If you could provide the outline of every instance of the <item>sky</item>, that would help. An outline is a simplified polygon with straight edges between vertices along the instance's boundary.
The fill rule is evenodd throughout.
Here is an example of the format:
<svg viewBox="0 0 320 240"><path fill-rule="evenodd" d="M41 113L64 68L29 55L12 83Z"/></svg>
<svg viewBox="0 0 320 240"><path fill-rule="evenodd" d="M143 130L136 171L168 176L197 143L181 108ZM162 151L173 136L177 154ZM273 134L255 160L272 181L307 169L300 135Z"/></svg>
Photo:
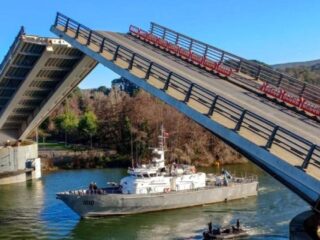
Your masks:
<svg viewBox="0 0 320 240"><path fill-rule="evenodd" d="M8 50L21 25L25 26L27 34L49 37L56 37L50 31L50 27L54 22L56 12L60 12L93 29L120 32L127 32L130 23L145 29L149 29L149 23L153 21L189 36L248 59L256 59L271 64L320 59L320 0L314 0L189 0L89 0L6 0L1 2L0 9L0 62ZM100 64L80 85L81 88L92 88L104 85L109 87L111 81L118 76Z"/></svg>

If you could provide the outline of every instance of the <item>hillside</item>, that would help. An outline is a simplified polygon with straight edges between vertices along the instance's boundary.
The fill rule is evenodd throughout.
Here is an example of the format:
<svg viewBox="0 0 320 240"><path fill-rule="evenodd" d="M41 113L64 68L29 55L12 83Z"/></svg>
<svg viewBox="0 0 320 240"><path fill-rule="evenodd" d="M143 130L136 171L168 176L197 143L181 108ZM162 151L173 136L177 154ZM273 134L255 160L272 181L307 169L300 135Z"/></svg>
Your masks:
<svg viewBox="0 0 320 240"><path fill-rule="evenodd" d="M320 85L320 60L312 60L314 61L298 62L279 64L273 65L272 67L278 70L302 81L317 85Z"/></svg>
<svg viewBox="0 0 320 240"><path fill-rule="evenodd" d="M311 67L315 65L319 65L320 63L320 59L316 59L318 60L305 61L301 62L291 62L289 63L275 64L271 66L277 69L296 68L294 67Z"/></svg>

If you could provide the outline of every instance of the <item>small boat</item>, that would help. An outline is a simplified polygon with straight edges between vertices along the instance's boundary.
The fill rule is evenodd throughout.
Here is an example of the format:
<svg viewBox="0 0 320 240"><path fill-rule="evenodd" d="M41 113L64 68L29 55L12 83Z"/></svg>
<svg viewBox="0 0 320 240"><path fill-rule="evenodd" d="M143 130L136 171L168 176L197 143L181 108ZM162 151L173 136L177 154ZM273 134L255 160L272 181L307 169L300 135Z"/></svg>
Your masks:
<svg viewBox="0 0 320 240"><path fill-rule="evenodd" d="M248 231L240 227L240 223L238 219L236 225L237 226L232 225L228 226L213 228L212 229L212 225L211 221L208 225L208 230L204 232L203 231L203 236L204 240L223 239L237 239L243 237L248 236Z"/></svg>

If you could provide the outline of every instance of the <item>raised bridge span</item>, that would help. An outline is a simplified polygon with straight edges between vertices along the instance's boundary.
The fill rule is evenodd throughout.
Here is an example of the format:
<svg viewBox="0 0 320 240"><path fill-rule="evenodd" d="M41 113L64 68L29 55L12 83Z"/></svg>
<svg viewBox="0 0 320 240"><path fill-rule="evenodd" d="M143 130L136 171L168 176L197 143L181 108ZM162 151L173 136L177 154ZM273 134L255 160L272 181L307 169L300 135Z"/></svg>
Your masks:
<svg viewBox="0 0 320 240"><path fill-rule="evenodd" d="M172 33L176 35L175 44L179 44L178 38L188 37L153 23L149 33L132 26L130 34L125 34L103 31L95 31L63 15L58 13L51 31L84 53L102 64L178 110L206 128L235 148L283 183L311 205L316 211L320 192L320 149L319 124L305 116L290 110L285 105L278 105L260 97L252 90L264 91L263 87L270 84L275 91L266 91L267 95L276 96L277 91L276 87L284 86L286 93L281 93L292 100L297 94L294 89L299 82L279 73L277 84L273 83L272 76L278 73L268 68L257 67L257 74L247 60L233 57L232 61L227 58L228 53L223 53L222 61L217 63L212 60L207 65L214 65L216 75L196 66L198 56L193 56L190 62L190 49L197 45L197 41L189 42L189 54L180 50L180 54L172 54L176 51L172 45L172 51L162 47L159 39L166 40L166 34ZM316 109L317 98L307 97L313 86L302 85L299 98L303 95L312 107L303 109L317 115L317 112L309 109ZM238 71L234 71L228 65L237 63ZM285 88L286 81L292 83ZM259 83L259 79L264 79L264 83Z"/></svg>
<svg viewBox="0 0 320 240"><path fill-rule="evenodd" d="M26 34L22 27L0 66L0 148L7 141L27 138L31 131L43 121L59 102L60 103L97 64L97 62L69 44L64 40L56 38L49 38ZM0 156L0 167L3 160Z"/></svg>

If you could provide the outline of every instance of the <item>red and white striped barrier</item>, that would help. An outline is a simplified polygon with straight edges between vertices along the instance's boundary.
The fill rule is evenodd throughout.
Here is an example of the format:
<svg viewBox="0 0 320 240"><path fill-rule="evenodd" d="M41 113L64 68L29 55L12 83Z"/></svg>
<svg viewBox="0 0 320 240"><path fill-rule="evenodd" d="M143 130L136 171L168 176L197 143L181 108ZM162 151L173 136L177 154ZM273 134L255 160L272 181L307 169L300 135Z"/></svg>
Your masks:
<svg viewBox="0 0 320 240"><path fill-rule="evenodd" d="M182 59L189 60L190 56L191 56L191 52L190 51L185 49L181 47L180 46L178 54Z"/></svg>
<svg viewBox="0 0 320 240"><path fill-rule="evenodd" d="M320 117L320 106L315 104L308 101L305 101L301 107L301 109L302 109L307 112L318 117Z"/></svg>
<svg viewBox="0 0 320 240"><path fill-rule="evenodd" d="M231 68L208 59L204 56L202 56L187 49L181 47L175 44L169 42L141 29L132 25L131 25L129 29L130 33L134 36L139 38L144 41L156 46L173 54L178 56L183 59L193 63L193 64L201 67L206 69L206 70L215 72L223 76L229 77L233 72Z"/></svg>
<svg viewBox="0 0 320 240"><path fill-rule="evenodd" d="M204 57L192 52L190 58L190 59L192 62L193 63L196 65L202 65L202 63L204 59Z"/></svg>
<svg viewBox="0 0 320 240"><path fill-rule="evenodd" d="M178 55L179 51L179 49L180 47L174 44L170 43L168 43L167 47L167 51L171 53L172 54Z"/></svg>
<svg viewBox="0 0 320 240"><path fill-rule="evenodd" d="M218 64L215 70L221 75L224 76L229 77L232 73L232 69L222 64Z"/></svg>
<svg viewBox="0 0 320 240"><path fill-rule="evenodd" d="M217 68L218 64L219 63L217 63L206 58L205 58L202 64L202 67L206 68L205 69L209 71L213 71Z"/></svg>
<svg viewBox="0 0 320 240"><path fill-rule="evenodd" d="M282 97L281 100L286 103L293 106L300 108L301 107L302 99L301 97L296 96L286 92L285 93Z"/></svg>
<svg viewBox="0 0 320 240"><path fill-rule="evenodd" d="M160 38L158 38L156 45L160 48L166 50L168 46L168 42L167 41Z"/></svg>
<svg viewBox="0 0 320 240"><path fill-rule="evenodd" d="M302 97L300 97L291 93L287 92L283 89L272 86L266 83L262 83L264 84L258 89L261 91L267 95L267 96L271 96L279 101L283 102L288 105L296 107L298 110L302 110L307 113L311 114L317 117L320 117L320 106L309 101L307 101Z"/></svg>
<svg viewBox="0 0 320 240"><path fill-rule="evenodd" d="M131 34L135 36L139 36L139 30L141 30L137 27L133 25L130 25L129 30Z"/></svg>

